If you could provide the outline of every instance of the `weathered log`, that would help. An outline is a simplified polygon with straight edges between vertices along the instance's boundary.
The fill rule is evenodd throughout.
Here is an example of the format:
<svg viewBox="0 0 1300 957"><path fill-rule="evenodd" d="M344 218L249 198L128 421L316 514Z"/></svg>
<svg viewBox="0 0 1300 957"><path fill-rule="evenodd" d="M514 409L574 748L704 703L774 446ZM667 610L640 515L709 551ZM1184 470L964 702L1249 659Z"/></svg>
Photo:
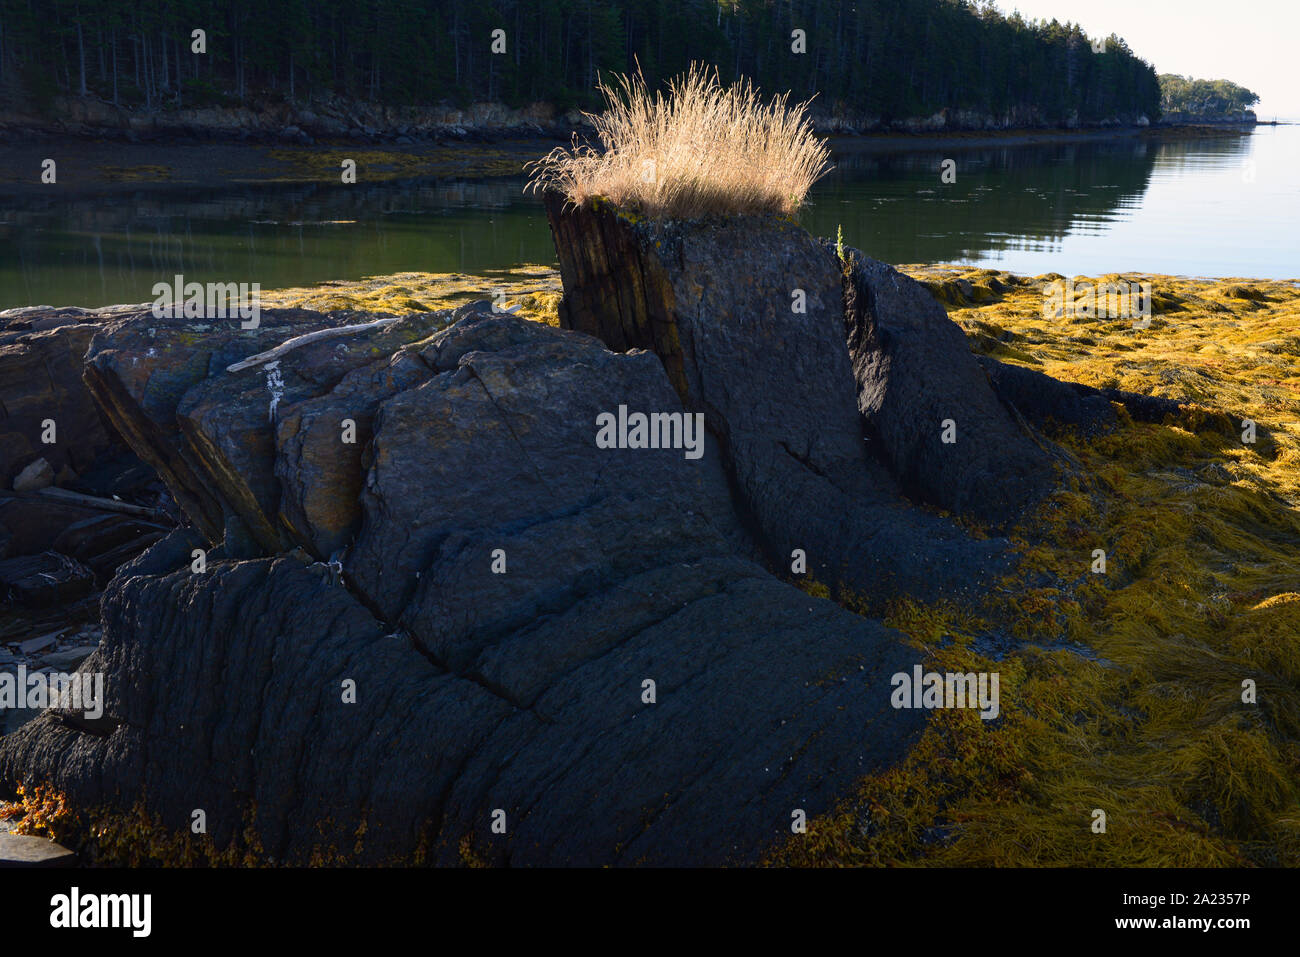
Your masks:
<svg viewBox="0 0 1300 957"><path fill-rule="evenodd" d="M154 518L166 517L165 511L154 507L142 506L97 496L88 495L65 489L54 487L40 489L36 494L62 500L100 510L116 512L123 514Z"/></svg>

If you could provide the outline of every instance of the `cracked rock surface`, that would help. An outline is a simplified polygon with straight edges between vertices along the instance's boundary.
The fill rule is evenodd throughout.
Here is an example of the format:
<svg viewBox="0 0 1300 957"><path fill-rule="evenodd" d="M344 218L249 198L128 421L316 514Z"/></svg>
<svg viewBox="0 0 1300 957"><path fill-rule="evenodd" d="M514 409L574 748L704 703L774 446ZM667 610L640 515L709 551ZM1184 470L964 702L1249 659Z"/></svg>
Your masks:
<svg viewBox="0 0 1300 957"><path fill-rule="evenodd" d="M126 808L139 801L179 831L202 806L218 848L240 840L248 823L272 861L345 860L358 863L708 864L752 862L788 832L792 811L824 812L854 779L899 759L921 725L919 716L889 707L889 678L916 658L893 631L781 582L758 563L715 445L693 460L680 449L599 449L594 442L596 415L623 406L648 412L684 412L660 360L648 352L613 353L595 338L492 313L482 304L303 346L280 357L274 378L263 366L232 373L225 366L287 338L278 314L262 315L267 332L230 344L152 315L117 319L94 340L86 378L172 487L193 520L120 569L102 599L104 641L81 669L105 672L108 703L99 720L52 709L0 742L0 779L58 786L77 806ZM172 360L135 372L140 349ZM343 443L342 418L356 424L357 443ZM193 549L206 550L205 571L192 571ZM506 834L489 829L495 811L505 812Z"/></svg>

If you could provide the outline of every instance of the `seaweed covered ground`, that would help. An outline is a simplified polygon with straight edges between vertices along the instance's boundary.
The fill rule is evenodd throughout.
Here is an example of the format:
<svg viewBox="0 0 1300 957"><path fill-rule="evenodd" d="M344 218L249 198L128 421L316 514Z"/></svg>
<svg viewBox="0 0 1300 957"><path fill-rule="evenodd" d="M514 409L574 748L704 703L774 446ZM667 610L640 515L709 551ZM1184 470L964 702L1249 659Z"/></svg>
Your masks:
<svg viewBox="0 0 1300 957"><path fill-rule="evenodd" d="M1151 323L1136 329L1132 320L1044 315L1044 286L1062 276L1025 278L988 270L917 266L903 269L927 285L967 334L973 351L1082 384L1178 399L1195 405L1160 424L1133 421L1117 406L1122 428L1094 435L1054 435L1080 465L1079 477L1021 520L1012 533L1024 561L978 609L902 602L870 610L907 634L931 670L999 673L1001 715L986 722L974 711L937 709L906 761L861 783L838 807L768 858L783 865L1156 866L1300 864L1300 406L1300 283L1129 275L1092 278L1092 282L1150 282L1153 294ZM486 277L410 274L262 294L264 305L410 314L489 297L529 318L555 324L560 278L551 267L537 266ZM49 796L32 795L17 829L59 835ZM1242 442L1244 418L1256 422L1256 442Z"/></svg>
<svg viewBox="0 0 1300 957"><path fill-rule="evenodd" d="M1016 530L1025 563L985 608L974 611L904 605L891 609L886 620L909 635L937 671L997 671L1001 674L1002 716L986 723L973 712L940 709L905 764L864 782L839 812L812 823L808 839L791 842L773 863L808 865L903 864L994 866L1300 865L1300 386L1300 283L1125 276L1094 277L1093 282L1151 282L1153 298L1150 327L1136 330L1131 319L1045 318L1043 288L1060 276L1027 279L985 270L914 267L904 270L927 284L967 333L975 350L1067 380L1186 400L1211 410L1159 425L1129 422L1110 435L1060 437L1084 467L1081 487L1062 489ZM1242 443L1240 416L1257 421L1258 441ZM1106 551L1106 573L1093 572L1095 549ZM1254 681L1258 702L1243 703L1245 680ZM1105 833L1094 830L1098 809L1105 814Z"/></svg>
<svg viewBox="0 0 1300 957"><path fill-rule="evenodd" d="M559 274L552 266L525 265L509 270L479 274L410 272L351 281L334 281L311 287L262 291L260 301L263 307L287 308L294 307L324 311L337 310L404 315L455 307L483 299L496 301L500 307L540 321L556 324L558 303L562 293Z"/></svg>

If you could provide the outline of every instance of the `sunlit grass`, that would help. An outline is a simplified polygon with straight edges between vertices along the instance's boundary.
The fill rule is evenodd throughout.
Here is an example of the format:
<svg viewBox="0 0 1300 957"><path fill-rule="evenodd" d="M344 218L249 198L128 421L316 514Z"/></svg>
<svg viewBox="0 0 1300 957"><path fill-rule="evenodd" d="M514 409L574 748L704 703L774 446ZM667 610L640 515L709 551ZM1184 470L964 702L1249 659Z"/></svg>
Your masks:
<svg viewBox="0 0 1300 957"><path fill-rule="evenodd" d="M813 184L830 169L828 148L814 135L804 104L789 106L784 94L765 104L747 79L723 89L715 73L697 65L671 82L668 94L649 92L642 76L619 76L612 84L599 86L607 104L604 112L590 117L602 148L598 151L581 145L555 150L531 166L533 188L557 190L578 206L598 196L651 218L695 218L712 214L774 213L793 216Z"/></svg>

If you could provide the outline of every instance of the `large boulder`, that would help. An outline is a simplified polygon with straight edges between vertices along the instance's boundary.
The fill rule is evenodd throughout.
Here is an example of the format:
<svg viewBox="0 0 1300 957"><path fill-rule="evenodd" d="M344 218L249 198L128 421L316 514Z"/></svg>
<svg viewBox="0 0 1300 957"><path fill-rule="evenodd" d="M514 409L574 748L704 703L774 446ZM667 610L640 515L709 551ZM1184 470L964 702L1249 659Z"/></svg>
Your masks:
<svg viewBox="0 0 1300 957"><path fill-rule="evenodd" d="M9 489L20 472L44 458L53 474L88 471L99 456L109 452L114 443L115 434L82 384L82 360L97 327L92 317L80 310L39 310L23 309L0 312L0 488Z"/></svg>
<svg viewBox="0 0 1300 957"><path fill-rule="evenodd" d="M310 534L279 515L279 486L275 475L276 429L281 417L299 400L318 397L360 366L389 359L393 346L423 338L447 318L430 314L410 316L377 329L366 324L375 317L286 309L261 311L257 328L245 329L238 319L192 319L141 312L126 314L104 324L88 346L84 377L93 395L134 450L159 473L192 522L213 545L225 541L233 553L273 553L294 544L310 544ZM274 360L231 374L227 367L295 338L324 330L345 331L308 343ZM367 326L363 331L347 334L351 326ZM340 430L338 451L347 453Z"/></svg>
<svg viewBox="0 0 1300 957"><path fill-rule="evenodd" d="M848 248L845 319L859 408L875 450L910 497L992 522L1006 522L1043 497L1054 486L1054 456L1047 442L1035 436L1000 402L967 342L966 336L923 286L889 266Z"/></svg>
<svg viewBox="0 0 1300 957"><path fill-rule="evenodd" d="M915 463L890 454L892 433L859 406L855 362L862 353L846 347L846 326L854 337L845 290L853 288L834 249L787 220L770 217L667 223L641 220L601 201L576 209L550 193L546 199L565 289L559 313L563 325L598 336L613 349L646 348L658 355L687 408L704 413L705 425L720 447L739 512L753 527L771 568L787 573L797 550L807 556L810 572L833 588L871 598L902 594L928 599L974 596L1008 565L1003 539L973 540L947 520L916 508L904 493L922 493L929 487L912 481ZM908 357L912 342L900 343L905 355L893 368L912 362L922 369L936 356L947 355L955 369L975 372L960 384L1003 434L1016 440L1005 462L993 461L974 438L948 457L946 481L978 486L1020 473L1016 458L1031 442L993 395L957 329L946 318L943 343L917 362ZM911 323L914 308L939 308L930 302L892 301L889 322ZM981 502L962 496L934 503L983 515ZM889 421L909 419L909 411L891 404L884 412Z"/></svg>
<svg viewBox="0 0 1300 957"><path fill-rule="evenodd" d="M750 863L789 832L791 814L824 812L858 777L899 759L920 727L918 713L890 707L890 677L915 663L899 634L782 583L748 558L716 445L694 459L681 448L601 447L597 417L624 409L673 416L687 414L658 357L645 352L611 353L596 339L489 312L481 305L437 318L452 325L427 337L396 323L337 338L327 351L368 357L335 374L303 348L279 356L283 393L271 420L263 363L229 372L225 364L254 350L205 343L204 374L186 388L169 388L172 429L162 414L126 431L191 468L168 471L169 482L200 479L223 515L251 528L259 513L288 542L252 540L210 550L206 572L194 572L190 552L212 540L204 528L174 532L122 570L104 594L104 644L81 668L105 673L108 702L102 718L53 709L0 742L0 781L58 786L79 807L127 808L138 802L182 834L201 807L218 848L237 847L250 836L266 857L283 862L589 864ZM148 334L141 316L104 335L91 362L124 371L133 365L120 348ZM116 414L147 419L150 379L114 374ZM357 420L368 440L357 450L334 445L343 413ZM313 502L320 475L338 481L337 502ZM253 494L230 494L233 471ZM156 330L154 349L176 348Z"/></svg>

